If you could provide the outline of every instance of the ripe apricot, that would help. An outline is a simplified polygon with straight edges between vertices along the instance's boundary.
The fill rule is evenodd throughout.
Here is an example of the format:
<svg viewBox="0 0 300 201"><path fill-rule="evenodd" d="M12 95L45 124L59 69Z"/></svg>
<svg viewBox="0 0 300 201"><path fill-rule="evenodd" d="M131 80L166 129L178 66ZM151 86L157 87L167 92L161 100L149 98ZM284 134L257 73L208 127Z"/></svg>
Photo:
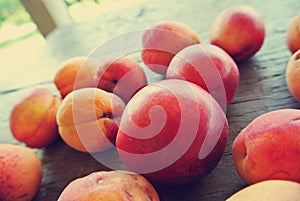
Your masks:
<svg viewBox="0 0 300 201"><path fill-rule="evenodd" d="M220 105L224 108L231 102L234 97L238 87L240 78L238 66L230 56L222 49L217 46L210 44L196 44L185 48L175 55L170 64L167 71L166 76L167 79L182 79L194 83L198 85L207 91L217 100Z"/></svg>
<svg viewBox="0 0 300 201"><path fill-rule="evenodd" d="M114 143L118 129L118 123L123 111L125 104L119 97L112 93L96 88L82 88L71 92L63 99L62 103L57 112L57 120L60 135L65 142L71 147L79 151L86 152L98 152L112 147Z"/></svg>
<svg viewBox="0 0 300 201"><path fill-rule="evenodd" d="M66 60L61 63L59 68L54 77L53 81L60 93L63 99L68 93L69 93L75 89L77 89L87 87L92 87L94 86L93 79L95 75L98 62L94 59L88 57L82 56L75 56L77 57L73 57Z"/></svg>
<svg viewBox="0 0 300 201"><path fill-rule="evenodd" d="M177 52L190 45L200 43L200 40L197 32L190 27L183 23L175 21L165 21L156 24L146 29L142 37L143 50L142 51L142 59L145 65L149 67L153 71L162 75L165 75L170 62Z"/></svg>
<svg viewBox="0 0 300 201"><path fill-rule="evenodd" d="M114 93L118 96L125 102L127 103L136 92L141 88L147 85L147 79L145 73L139 64L135 61L127 57L122 57L114 61L108 62L104 65L99 67L96 74L95 81L94 79L96 87L106 91Z"/></svg>
<svg viewBox="0 0 300 201"><path fill-rule="evenodd" d="M298 15L291 19L288 24L287 26L286 35L286 44L288 48L292 54L296 52L296 51L300 49L300 14L298 14Z"/></svg>
<svg viewBox="0 0 300 201"><path fill-rule="evenodd" d="M281 110L276 110L260 115L247 125L238 135L233 142L232 149L233 158L236 169L238 173L247 183L252 184L262 181L275 179L295 181L296 182L300 182L300 171L299 169L300 159L299 155L300 151L300 110L296 109L279 109Z"/></svg>
<svg viewBox="0 0 300 201"><path fill-rule="evenodd" d="M42 165L40 160L36 154L32 149L20 145L6 144L0 144L0 200L5 201L30 201L34 197L38 190L41 183L42 177Z"/></svg>
<svg viewBox="0 0 300 201"><path fill-rule="evenodd" d="M84 177L76 179L69 184L63 191L57 201L67 201L71 200L82 201L115 201L119 200L142 201L158 201L160 200L156 191L152 185L143 176L136 174L132 172L117 170L119 171L101 171L92 173Z"/></svg>
<svg viewBox="0 0 300 201"><path fill-rule="evenodd" d="M59 106L61 102L61 98L54 95L48 89L44 88L36 88L26 96L17 103L13 108L10 115L10 128L14 137L19 141L27 144L27 146L34 148L41 148L46 146L56 140L58 136L58 129L56 121L56 113Z"/></svg>
<svg viewBox="0 0 300 201"><path fill-rule="evenodd" d="M237 192L233 195L229 197L226 201L251 201L255 200L266 201L272 200L273 201L278 201L297 200L299 199L300 189L300 185L298 182L294 182L285 180L268 180L266 181L259 182L257 183L249 186Z"/></svg>
<svg viewBox="0 0 300 201"><path fill-rule="evenodd" d="M258 52L262 46L265 38L265 27L263 19L258 11L254 8L247 5L235 5L237 6L232 6L225 9L217 16L211 27L210 34L210 40L211 44L217 45L223 49L237 62L243 61L249 58Z"/></svg>
<svg viewBox="0 0 300 201"><path fill-rule="evenodd" d="M228 122L225 113L217 102L207 91L195 84L184 80L174 79L168 79L153 83L143 88L134 95L127 105L122 116L116 140L116 145L120 158L130 170L143 175L151 181L166 184L182 185L193 182L208 175L216 167L222 156L228 139Z"/></svg>
<svg viewBox="0 0 300 201"><path fill-rule="evenodd" d="M286 72L286 81L287 87L289 91L296 100L300 102L300 90L299 86L300 80L300 50L299 50L296 52L291 56L287 65Z"/></svg>

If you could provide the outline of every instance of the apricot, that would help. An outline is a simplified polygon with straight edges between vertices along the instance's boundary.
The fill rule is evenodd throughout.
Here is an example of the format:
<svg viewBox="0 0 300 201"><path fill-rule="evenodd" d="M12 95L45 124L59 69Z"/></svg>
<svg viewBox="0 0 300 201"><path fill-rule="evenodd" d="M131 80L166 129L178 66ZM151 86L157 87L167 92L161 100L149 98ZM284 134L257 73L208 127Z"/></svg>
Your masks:
<svg viewBox="0 0 300 201"><path fill-rule="evenodd" d="M288 24L287 26L286 35L286 43L288 48L292 54L299 50L300 48L300 14L298 14L298 15L291 19Z"/></svg>
<svg viewBox="0 0 300 201"><path fill-rule="evenodd" d="M143 88L134 95L127 105L121 119L116 141L116 145L120 158L129 169L144 176L151 181L166 184L180 184L191 183L206 176L216 167L222 156L227 142L228 134L228 124L225 114L220 106L210 94L199 86L187 81L176 79L169 79L153 83Z"/></svg>
<svg viewBox="0 0 300 201"><path fill-rule="evenodd" d="M125 106L125 104L119 97L112 93L96 88L81 88L83 89L78 89L71 92L64 98L57 112L57 120L60 136L69 146L79 151L86 152L98 152L113 147L117 132L119 121Z"/></svg>
<svg viewBox="0 0 300 201"><path fill-rule="evenodd" d="M45 88L36 88L18 102L12 109L10 116L10 128L13 135L18 141L26 143L27 146L34 148L41 148L46 146L54 141L58 138L58 127L56 121L56 113L61 102L61 98L56 96L47 89Z"/></svg>
<svg viewBox="0 0 300 201"><path fill-rule="evenodd" d="M67 185L63 191L57 201L70 201L68 200L77 201L121 201L125 200L136 201L160 201L159 197L156 191L152 185L142 176L131 172L118 170L116 171L101 171L92 173L84 177L76 179Z"/></svg>
<svg viewBox="0 0 300 201"><path fill-rule="evenodd" d="M300 90L299 86L300 82L300 50L299 50L293 54L290 58L286 68L286 72L285 75L287 87L289 91L296 100L300 102Z"/></svg>
<svg viewBox="0 0 300 201"><path fill-rule="evenodd" d="M197 32L190 27L183 23L175 21L166 21L155 24L146 29L142 37L143 50L141 55L144 63L147 66L153 71L162 75L165 75L170 62L174 55L184 48L190 45L200 43L200 40Z"/></svg>
<svg viewBox="0 0 300 201"><path fill-rule="evenodd" d="M75 56L77 57L72 57L64 61L60 64L59 68L54 77L54 78L53 82L63 98L69 93L74 90L77 89L88 87L94 87L94 84L93 79L95 75L97 67L98 67L98 61L95 59L84 56Z"/></svg>
<svg viewBox="0 0 300 201"><path fill-rule="evenodd" d="M299 200L300 190L300 184L297 182L288 181L284 180L266 180L268 181L263 181L249 186L243 189L226 199L226 201L252 201L256 200L263 201L276 201Z"/></svg>
<svg viewBox="0 0 300 201"><path fill-rule="evenodd" d="M249 58L259 51L263 44L265 36L265 27L264 22L257 10L249 6L245 5L241 5L237 6L232 6L227 8L220 13L216 18L212 24L210 32L210 40L211 44L217 45L223 49L237 62L245 60Z"/></svg>
<svg viewBox="0 0 300 201"><path fill-rule="evenodd" d="M42 177L42 165L40 160L35 152L31 149L20 145L6 144L0 144L0 200L7 201L31 201L35 195L38 191L41 183Z"/></svg>
<svg viewBox="0 0 300 201"><path fill-rule="evenodd" d="M95 84L98 88L114 93L122 99L126 104L130 100L133 95L141 88L147 85L147 80L145 72L137 62L127 57L122 57L114 61L108 62L104 65L99 67L96 74L95 80Z"/></svg>
<svg viewBox="0 0 300 201"><path fill-rule="evenodd" d="M218 101L220 105L224 108L231 102L235 94L239 84L239 79L240 79L238 67L232 58L223 50L217 46L209 44L196 44L185 48L175 55L171 62L167 71L166 78L169 79L181 79L192 82L198 85L207 91Z"/></svg>
<svg viewBox="0 0 300 201"><path fill-rule="evenodd" d="M280 109L262 114L247 125L238 135L234 141L232 148L234 162L236 169L239 174L247 183L251 184L266 180L270 180L279 179L300 182L300 155L299 157L300 149L300 110L296 109Z"/></svg>

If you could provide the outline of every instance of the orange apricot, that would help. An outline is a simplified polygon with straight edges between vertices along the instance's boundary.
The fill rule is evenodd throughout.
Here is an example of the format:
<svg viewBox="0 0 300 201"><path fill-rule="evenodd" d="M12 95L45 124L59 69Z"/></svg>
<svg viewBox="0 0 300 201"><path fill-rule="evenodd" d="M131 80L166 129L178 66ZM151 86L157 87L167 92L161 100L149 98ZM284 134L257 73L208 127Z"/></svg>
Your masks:
<svg viewBox="0 0 300 201"><path fill-rule="evenodd" d="M6 144L0 144L0 200L5 201L30 201L34 197L38 190L40 186L42 178L42 164L36 153L32 149L20 145Z"/></svg>
<svg viewBox="0 0 300 201"><path fill-rule="evenodd" d="M57 120L60 135L67 145L79 151L86 152L98 152L112 147L114 143L118 129L118 123L124 109L125 104L119 97L112 93L96 88L82 88L71 92L64 98L60 107L57 113Z"/></svg>
<svg viewBox="0 0 300 201"><path fill-rule="evenodd" d="M69 93L75 89L77 89L87 87L93 87L94 85L93 79L95 75L98 64L97 60L88 57L82 56L77 56L68 59L61 63L59 68L54 77L53 81L60 93L63 98Z"/></svg>
<svg viewBox="0 0 300 201"><path fill-rule="evenodd" d="M61 98L54 95L48 89L44 88L36 88L26 96L17 103L13 108L10 115L10 128L13 135L18 141L26 143L27 146L34 148L41 148L46 146L51 143L58 138L58 129L56 121L56 113L59 106L61 102Z"/></svg>
<svg viewBox="0 0 300 201"><path fill-rule="evenodd" d="M71 200L82 201L99 201L97 200L106 201L128 200L135 201L160 201L159 197L156 191L149 181L142 176L132 172L124 171L116 170L118 171L101 171L92 173L84 177L76 179L69 184L63 191L57 201L67 201Z"/></svg>
<svg viewBox="0 0 300 201"><path fill-rule="evenodd" d="M287 65L286 72L286 81L287 87L289 91L296 100L300 102L300 90L299 86L300 82L300 50L298 50L291 56Z"/></svg>

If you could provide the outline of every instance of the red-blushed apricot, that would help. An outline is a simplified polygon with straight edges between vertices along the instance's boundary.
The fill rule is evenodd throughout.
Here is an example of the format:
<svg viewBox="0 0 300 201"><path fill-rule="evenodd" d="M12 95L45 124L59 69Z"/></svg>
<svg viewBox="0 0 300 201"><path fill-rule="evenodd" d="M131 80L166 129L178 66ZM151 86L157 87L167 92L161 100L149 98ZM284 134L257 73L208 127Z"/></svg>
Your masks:
<svg viewBox="0 0 300 201"><path fill-rule="evenodd" d="M166 78L169 79L182 79L194 83L198 85L210 93L218 102L224 109L233 99L239 84L239 79L240 79L238 67L232 58L223 50L217 46L209 44L196 44L185 48L175 55L170 64L167 71Z"/></svg>
<svg viewBox="0 0 300 201"><path fill-rule="evenodd" d="M54 78L53 82L63 98L69 93L74 90L76 89L88 87L94 87L94 84L93 79L95 75L98 64L99 64L97 60L89 57L83 56L75 56L77 57L72 57L64 61L60 64L59 68L54 77Z"/></svg>
<svg viewBox="0 0 300 201"><path fill-rule="evenodd" d="M0 144L0 200L5 201L31 201L35 195L38 191L40 186L43 174L42 169L42 164L36 153L32 149L20 145L6 144Z"/></svg>
<svg viewBox="0 0 300 201"><path fill-rule="evenodd" d="M263 201L280 201L295 200L293 201L299 200L300 190L300 185L298 182L294 182L285 180L269 180L265 181L259 182L258 183L248 186L229 197L226 201L252 201L256 200Z"/></svg>
<svg viewBox="0 0 300 201"><path fill-rule="evenodd" d="M228 134L228 125L226 116L221 107L209 93L197 85L187 81L176 79L168 79L153 83L139 90L132 98L127 105L122 116L116 140L116 145L120 158L129 169L144 176L151 181L166 184L184 184L193 182L208 175L217 165L221 158L227 142Z"/></svg>
<svg viewBox="0 0 300 201"><path fill-rule="evenodd" d="M239 174L247 183L251 184L266 180L280 179L300 182L300 132L300 110L296 109L281 109L262 114L247 125L237 136L232 146L232 150L234 162L236 169Z"/></svg>
<svg viewBox="0 0 300 201"><path fill-rule="evenodd" d="M27 146L34 148L41 148L46 146L54 141L58 138L58 127L56 121L56 113L61 102L61 98L56 96L46 88L36 88L23 98L17 103L13 107L10 116L10 128L13 135L18 141L26 143Z"/></svg>
<svg viewBox="0 0 300 201"><path fill-rule="evenodd" d="M212 24L210 32L210 41L211 43L220 47L223 49L237 62L245 60L249 58L259 51L263 44L265 36L265 27L264 22L257 10L251 7L244 5L239 5L237 6L232 6L227 8L220 13Z"/></svg>
<svg viewBox="0 0 300 201"><path fill-rule="evenodd" d="M101 171L92 173L84 177L75 180L68 184L59 197L57 201L101 201L130 201L158 201L160 200L158 195L151 183L142 176L131 172L123 171Z"/></svg>
<svg viewBox="0 0 300 201"><path fill-rule="evenodd" d="M64 98L57 112L57 121L61 138L71 147L79 151L86 152L97 152L102 151L111 147L114 145L115 140L118 129L118 124L125 106L125 103L116 95L98 88L81 88L83 89L78 89L71 92Z"/></svg>
<svg viewBox="0 0 300 201"><path fill-rule="evenodd" d="M127 57L122 57L114 61L108 62L104 65L99 67L96 74L95 81L95 85L99 88L115 94L121 98L126 104L134 94L141 88L147 85L147 80L145 72L137 62Z"/></svg>
<svg viewBox="0 0 300 201"><path fill-rule="evenodd" d="M200 40L197 32L187 25L183 23L175 21L163 21L165 22L160 22L146 29L142 37L143 50L141 55L144 63L147 66L153 71L162 75L165 75L168 67L171 60L177 52L190 45L200 43Z"/></svg>
<svg viewBox="0 0 300 201"><path fill-rule="evenodd" d="M300 48L300 14L290 20L287 26L286 35L286 43L288 48L292 54L299 50Z"/></svg>
<svg viewBox="0 0 300 201"><path fill-rule="evenodd" d="M299 89L300 81L300 50L299 50L293 54L290 58L286 68L286 72L285 75L287 87L289 91L295 99L299 102L300 102L300 87Z"/></svg>

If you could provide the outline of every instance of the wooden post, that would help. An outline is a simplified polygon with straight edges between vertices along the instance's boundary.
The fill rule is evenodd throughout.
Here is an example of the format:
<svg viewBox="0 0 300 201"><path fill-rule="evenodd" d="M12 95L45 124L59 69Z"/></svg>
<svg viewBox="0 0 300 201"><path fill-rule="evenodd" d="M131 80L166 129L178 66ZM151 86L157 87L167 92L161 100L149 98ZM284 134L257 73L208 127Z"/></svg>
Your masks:
<svg viewBox="0 0 300 201"><path fill-rule="evenodd" d="M21 1L34 22L37 26L39 30L44 37L54 29L57 27L61 26L66 25L73 22L70 15L68 11L68 9L64 1L62 0L21 0Z"/></svg>

